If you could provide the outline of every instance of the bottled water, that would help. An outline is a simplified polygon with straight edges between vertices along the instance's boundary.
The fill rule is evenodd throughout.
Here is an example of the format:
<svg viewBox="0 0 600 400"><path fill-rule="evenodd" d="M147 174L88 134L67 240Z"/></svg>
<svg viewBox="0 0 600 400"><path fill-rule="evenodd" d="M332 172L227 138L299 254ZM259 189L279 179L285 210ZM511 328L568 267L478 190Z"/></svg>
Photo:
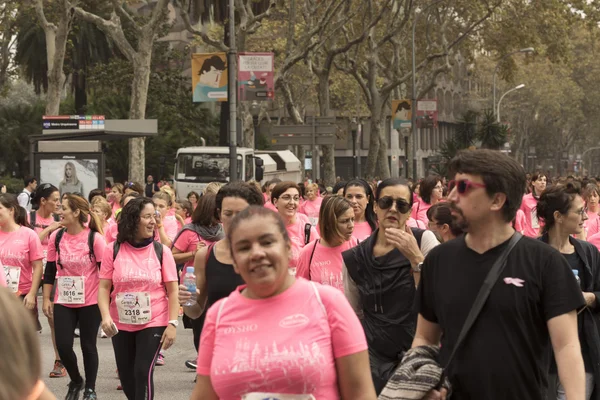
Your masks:
<svg viewBox="0 0 600 400"><path fill-rule="evenodd" d="M187 306L191 306L197 303L196 282L196 277L194 273L194 266L189 266L186 268L186 272L183 279L183 284L192 295L190 299L183 305Z"/></svg>
<svg viewBox="0 0 600 400"><path fill-rule="evenodd" d="M579 285L580 287L581 285L581 281L579 275L579 271L577 270L573 270L574 275L576 280Z"/></svg>

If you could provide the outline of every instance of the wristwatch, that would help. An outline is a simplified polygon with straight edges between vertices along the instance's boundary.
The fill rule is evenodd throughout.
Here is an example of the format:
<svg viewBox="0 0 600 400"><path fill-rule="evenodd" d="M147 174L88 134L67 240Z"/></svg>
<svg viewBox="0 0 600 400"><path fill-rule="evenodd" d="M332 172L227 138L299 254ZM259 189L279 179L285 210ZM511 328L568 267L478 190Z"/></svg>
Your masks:
<svg viewBox="0 0 600 400"><path fill-rule="evenodd" d="M417 265L412 268L413 270L413 272L420 273L422 269L423 263L424 262L419 262Z"/></svg>
<svg viewBox="0 0 600 400"><path fill-rule="evenodd" d="M168 322L169 324L174 326L176 329L179 325L179 321L177 320L169 320Z"/></svg>

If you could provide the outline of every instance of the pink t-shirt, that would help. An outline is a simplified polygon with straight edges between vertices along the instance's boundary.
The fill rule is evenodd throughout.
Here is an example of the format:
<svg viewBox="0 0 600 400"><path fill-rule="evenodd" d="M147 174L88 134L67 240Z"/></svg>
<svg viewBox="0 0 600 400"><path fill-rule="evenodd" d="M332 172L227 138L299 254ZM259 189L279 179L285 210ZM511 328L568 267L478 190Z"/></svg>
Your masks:
<svg viewBox="0 0 600 400"><path fill-rule="evenodd" d="M139 331L145 328L167 326L169 318L169 307L165 282L178 282L178 277L176 267L171 251L167 246L163 245L163 262L161 267L152 243L142 248L135 248L126 242L121 244L116 258L113 264L113 244L107 245L103 257L99 278L112 280L113 290L111 294L110 315L118 329L131 332ZM116 300L118 295L128 297L132 294L136 299L136 304L132 304L131 308L137 307L138 293L149 295L151 312L150 321L145 324L120 323Z"/></svg>
<svg viewBox="0 0 600 400"><path fill-rule="evenodd" d="M8 272L13 279L16 279L16 275L20 274L17 293L26 294L30 291L32 286L33 272L32 262L42 260L44 256L41 242L38 235L31 229L26 227L21 226L17 231L7 233L0 231L0 261L4 267L6 273Z"/></svg>
<svg viewBox="0 0 600 400"><path fill-rule="evenodd" d="M521 209L518 209L516 214L515 221L515 230L518 232L523 233L526 225L526 217L524 213Z"/></svg>
<svg viewBox="0 0 600 400"><path fill-rule="evenodd" d="M163 225L165 232L171 241L175 239L179 230L179 227L176 219L172 218L165 218L163 221Z"/></svg>
<svg viewBox="0 0 600 400"><path fill-rule="evenodd" d="M366 221L362 221L364 222L355 223L354 227L353 236L355 237L361 242L365 240L371 235L373 231L368 222Z"/></svg>
<svg viewBox="0 0 600 400"><path fill-rule="evenodd" d="M52 215L48 218L42 218L36 211L36 225L33 230L39 235L42 231L55 222L55 221ZM45 251L48 245L48 239L50 235L47 235L41 243ZM30 216L27 212L27 218L29 223L31 223Z"/></svg>
<svg viewBox="0 0 600 400"><path fill-rule="evenodd" d="M314 201L306 200L298 210L300 212L306 215L309 219L312 225L316 226L318 223L319 214L323 198L317 197Z"/></svg>
<svg viewBox="0 0 600 400"><path fill-rule="evenodd" d="M410 216L406 223L406 225L412 228L424 229L428 229L427 225L421 221L420 220L416 220L411 217Z"/></svg>
<svg viewBox="0 0 600 400"><path fill-rule="evenodd" d="M205 243L208 246L214 242L209 241L205 240L201 237L195 232L191 230L184 230L181 234L177 239L173 247L184 253L189 252L193 252L196 248L198 243L201 242ZM193 266L194 264L194 260L193 258L184 264L184 267Z"/></svg>
<svg viewBox="0 0 600 400"><path fill-rule="evenodd" d="M267 208L272 210L273 211L278 212L278 211L274 204L269 200L270 201L265 202L264 206Z"/></svg>
<svg viewBox="0 0 600 400"><path fill-rule="evenodd" d="M541 225L539 220L538 220L536 208L538 200L532 194L524 195L520 209L522 210L525 215L525 223L523 233L526 236L535 238L539 236L539 233Z"/></svg>
<svg viewBox="0 0 600 400"><path fill-rule="evenodd" d="M56 281L58 285L59 278L64 277L82 277L85 300L84 304L66 304L59 300L59 292L61 288L57 285L54 302L72 308L83 307L97 304L99 281L99 274L98 265L102 260L106 245L104 237L96 232L94 236L94 258L90 258L90 250L88 246L88 236L91 229L87 228L76 235L72 235L65 231L59 244L60 248L60 265L57 265ZM55 246L55 240L59 230L57 230L50 235L50 239L48 247L48 261L53 262L57 260L57 254Z"/></svg>
<svg viewBox="0 0 600 400"><path fill-rule="evenodd" d="M198 375L209 376L213 387L220 400L239 400L242 395L255 392L287 394L311 394L320 400L336 400L340 398L335 361L339 358L367 350L367 345L362 326L345 297L339 290L306 281L300 277L291 287L281 294L265 299L249 299L241 295L242 285L228 297L217 302L208 311L200 342L197 369ZM316 295L317 289L321 302Z"/></svg>
<svg viewBox="0 0 600 400"><path fill-rule="evenodd" d="M432 207L432 205L424 202L422 200L416 203L413 203L411 214L411 218L422 222L426 227L430 221L427 217L427 210Z"/></svg>
<svg viewBox="0 0 600 400"><path fill-rule="evenodd" d="M600 250L600 232L595 234L590 237L588 237L587 241L595 246Z"/></svg>
<svg viewBox="0 0 600 400"><path fill-rule="evenodd" d="M306 245L301 251L298 262L296 276L325 285L334 287L344 292L343 275L343 264L342 253L358 245L358 239L352 237L351 240L345 242L341 245L333 248L323 246L318 239ZM312 254L312 263L310 260Z"/></svg>
<svg viewBox="0 0 600 400"><path fill-rule="evenodd" d="M116 240L118 232L118 224L116 223L113 225L109 226L105 233L105 235L106 243L110 244Z"/></svg>
<svg viewBox="0 0 600 400"><path fill-rule="evenodd" d="M600 231L600 217L597 213L589 212L588 210L587 214L588 218L584 223L584 227L586 232L586 237L588 237L592 236Z"/></svg>
<svg viewBox="0 0 600 400"><path fill-rule="evenodd" d="M6 277L3 266L0 262L0 287L7 287L8 285L6 278Z"/></svg>
<svg viewBox="0 0 600 400"><path fill-rule="evenodd" d="M304 233L306 224L310 224L310 222L306 220L302 220L307 217L305 215L304 218L300 218L300 214L296 214L296 222L287 226L287 231L291 241L291 249L292 257L290 261L289 266L293 271L297 266L298 261L300 254L301 249L305 247L305 233ZM318 238L320 238L315 228L311 226L309 242Z"/></svg>

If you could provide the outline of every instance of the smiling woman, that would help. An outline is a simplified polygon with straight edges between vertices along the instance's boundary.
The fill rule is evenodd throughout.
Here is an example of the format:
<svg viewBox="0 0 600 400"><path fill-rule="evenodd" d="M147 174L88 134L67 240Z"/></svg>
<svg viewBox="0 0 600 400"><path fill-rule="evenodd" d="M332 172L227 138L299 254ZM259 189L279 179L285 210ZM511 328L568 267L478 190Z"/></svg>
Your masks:
<svg viewBox="0 0 600 400"><path fill-rule="evenodd" d="M201 339L197 366L198 380L191 398L199 400L230 400L244 398L279 398L284 394L294 399L344 400L351 399L375 400L375 393L370 375L366 342L359 321L339 290L296 278L288 273L288 267L291 245L285 224L277 214L263 207L252 206L239 213L228 228L231 256L237 273L241 275L245 284L209 309ZM242 348L236 343L245 343Z"/></svg>

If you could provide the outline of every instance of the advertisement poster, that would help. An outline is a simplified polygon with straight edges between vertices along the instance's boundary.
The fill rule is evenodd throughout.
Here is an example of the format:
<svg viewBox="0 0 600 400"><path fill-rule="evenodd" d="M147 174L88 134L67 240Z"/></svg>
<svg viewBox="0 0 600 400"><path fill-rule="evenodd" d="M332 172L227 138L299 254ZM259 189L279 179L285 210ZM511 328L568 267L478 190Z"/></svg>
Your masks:
<svg viewBox="0 0 600 400"><path fill-rule="evenodd" d="M44 159L40 160L40 183L50 183L59 188L61 196L65 193L78 193L83 195L87 199L89 192L98 187L99 171L99 163L97 159L86 159L67 158L63 159Z"/></svg>
<svg viewBox="0 0 600 400"><path fill-rule="evenodd" d="M392 100L392 108L393 128L397 130L404 128L411 128L412 108L410 100L404 99L402 100Z"/></svg>
<svg viewBox="0 0 600 400"><path fill-rule="evenodd" d="M417 112L416 116L418 128L434 128L438 126L438 122L437 99L422 99L417 102Z"/></svg>
<svg viewBox="0 0 600 400"><path fill-rule="evenodd" d="M192 77L193 99L193 103L206 102L227 101L228 93L228 73L226 53L212 53L208 54L192 54Z"/></svg>
<svg viewBox="0 0 600 400"><path fill-rule="evenodd" d="M273 100L274 96L274 58L273 53L240 53L238 60L238 91L239 101L262 101Z"/></svg>

